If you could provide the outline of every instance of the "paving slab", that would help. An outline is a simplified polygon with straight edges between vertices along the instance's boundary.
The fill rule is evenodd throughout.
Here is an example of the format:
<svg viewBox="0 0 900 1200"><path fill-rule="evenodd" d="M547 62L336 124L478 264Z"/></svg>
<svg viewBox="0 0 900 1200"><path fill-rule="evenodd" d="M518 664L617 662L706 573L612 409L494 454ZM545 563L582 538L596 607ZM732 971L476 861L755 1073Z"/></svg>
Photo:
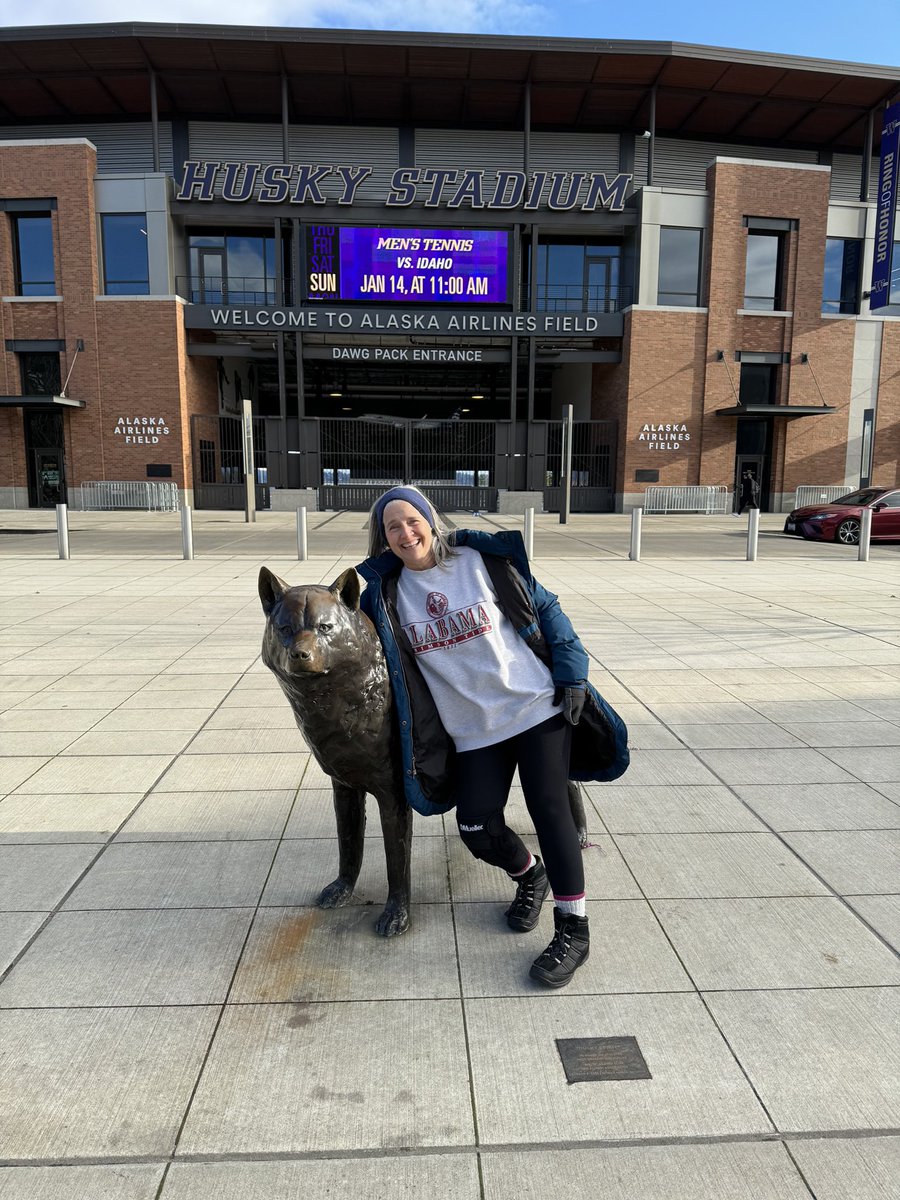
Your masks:
<svg viewBox="0 0 900 1200"><path fill-rule="evenodd" d="M49 756L38 756L14 757L0 757L0 794L11 792L30 778L36 775L43 765L49 761Z"/></svg>
<svg viewBox="0 0 900 1200"><path fill-rule="evenodd" d="M163 841L180 840L203 841L238 841L276 839L282 835L294 798L294 790L271 790L234 791L226 790L181 792L154 791L143 800L138 809L117 835L116 841ZM3 810L0 803L0 825Z"/></svg>
<svg viewBox="0 0 900 1200"><path fill-rule="evenodd" d="M757 749L753 750L697 750L697 755L716 776L715 781L731 785L752 779L760 784L778 783L785 784L852 782L855 777L829 759L824 753L810 749Z"/></svg>
<svg viewBox="0 0 900 1200"><path fill-rule="evenodd" d="M474 1135L460 1000L229 1006L221 1021L178 1146L179 1155L239 1154L403 1148L473 1145Z"/></svg>
<svg viewBox="0 0 900 1200"><path fill-rule="evenodd" d="M707 993L706 999L715 1019L781 1132L881 1129L895 1128L900 1097L900 991L895 988L852 988L844 989Z"/></svg>
<svg viewBox="0 0 900 1200"><path fill-rule="evenodd" d="M764 831L764 824L724 785L654 785L632 788L611 784L584 784L584 789L609 833L660 833Z"/></svg>
<svg viewBox="0 0 900 1200"><path fill-rule="evenodd" d="M673 784L714 784L720 782L692 751L685 749L672 750L639 750L632 755L630 768L620 780L620 786L635 786Z"/></svg>
<svg viewBox="0 0 900 1200"><path fill-rule="evenodd" d="M699 990L900 985L900 962L878 938L861 928L858 918L837 897L733 900L655 900L652 907Z"/></svg>
<svg viewBox="0 0 900 1200"><path fill-rule="evenodd" d="M123 1156L164 1156L170 1154L219 1011L217 1007L143 1008L0 1011L0 1039L6 1059L0 1078L0 1109L5 1115L0 1127L0 1159L9 1160Z"/></svg>
<svg viewBox="0 0 900 1200"><path fill-rule="evenodd" d="M586 910L591 923L592 955L566 988L566 995L691 991L693 987L646 900L600 901L590 900ZM527 934L515 934L507 927L501 905L472 903L457 906L455 922L463 995L469 997L532 996L541 994L541 989L527 975L532 962L553 937L552 906L548 900L536 929Z"/></svg>
<svg viewBox="0 0 900 1200"><path fill-rule="evenodd" d="M103 1200L155 1200L164 1169L163 1164L117 1165L106 1166L0 1167L0 1200Z"/></svg>
<svg viewBox="0 0 900 1200"><path fill-rule="evenodd" d="M118 843L108 846L64 905L70 910L203 907L207 908L240 907L257 904L277 846L276 842L257 841L253 842L216 842ZM56 851L69 848L53 847Z"/></svg>
<svg viewBox="0 0 900 1200"><path fill-rule="evenodd" d="M49 915L45 912L0 912L0 975L6 969Z"/></svg>
<svg viewBox="0 0 900 1200"><path fill-rule="evenodd" d="M787 842L840 894L887 894L900 890L900 829L876 829L856 831L845 830L821 832L791 832L783 834Z"/></svg>
<svg viewBox="0 0 900 1200"><path fill-rule="evenodd" d="M260 910L256 916L229 999L231 1003L300 1002L453 998L459 996L459 979L455 953L453 921L448 904L421 904L414 909L409 930L400 937L386 939L373 934L374 915L379 909L358 905L332 910L293 907Z"/></svg>
<svg viewBox="0 0 900 1200"><path fill-rule="evenodd" d="M0 843L15 844L46 842L68 842L103 843L110 837L141 801L141 793L110 794L69 793L62 795L12 795L0 801Z"/></svg>
<svg viewBox="0 0 900 1200"><path fill-rule="evenodd" d="M492 1144L575 1142L588 1140L727 1135L764 1133L772 1126L698 996L678 993L666 995L604 996L601 1004L593 997L557 995L522 998L469 1000L466 1008L476 1107L481 1140ZM557 1050L556 1038L635 1036L652 1079L568 1085ZM523 1062L530 1081L528 1103L522 1101Z"/></svg>
<svg viewBox="0 0 900 1200"><path fill-rule="evenodd" d="M699 834L685 833L668 835L618 834L615 843L645 895L651 898L673 898L814 895L824 893L827 889L775 835L767 833L729 833Z"/></svg>
<svg viewBox="0 0 900 1200"><path fill-rule="evenodd" d="M542 1200L555 1195L563 1195L569 1200L709 1200L809 1200L809 1192L782 1145L737 1143L728 1145L683 1145L551 1150L539 1153L505 1152L482 1155L485 1200ZM849 1193L840 1199L849 1200Z"/></svg>
<svg viewBox="0 0 900 1200"><path fill-rule="evenodd" d="M790 1142L790 1150L818 1200L896 1200L900 1178L900 1137L840 1138L798 1140Z"/></svg>
<svg viewBox="0 0 900 1200"><path fill-rule="evenodd" d="M309 758L309 753L278 753L252 754L231 753L182 756L175 761L160 782L160 791L229 790L245 791L256 788L271 790L295 788L299 785Z"/></svg>
<svg viewBox="0 0 900 1200"><path fill-rule="evenodd" d="M298 839L281 843L261 902L263 906L284 907L313 905L324 886L336 878L338 870L338 850L336 838L324 839ZM446 853L442 838L414 838L411 861L413 911L417 905L449 902ZM376 918L387 898L387 877L382 839L368 838L366 842L362 868L350 904L373 906L372 921Z"/></svg>
<svg viewBox="0 0 900 1200"><path fill-rule="evenodd" d="M175 1163L168 1172L161 1200L221 1200L229 1196L247 1200L296 1200L300 1197L322 1198L359 1196L369 1200L432 1200L436 1197L451 1197L455 1200L482 1200L478 1163L475 1155L422 1155L407 1157L370 1158L360 1159L346 1158L285 1162Z"/></svg>
<svg viewBox="0 0 900 1200"><path fill-rule="evenodd" d="M886 782L900 782L900 745L882 745L877 754L873 754L867 747L853 748L823 748L822 753L845 770L860 780L871 783Z"/></svg>
<svg viewBox="0 0 900 1200"><path fill-rule="evenodd" d="M21 795L76 793L92 792L100 793L144 792L154 784L172 760L172 755L147 754L88 757L83 756L59 757L49 762L32 774L14 790Z"/></svg>
<svg viewBox="0 0 900 1200"><path fill-rule="evenodd" d="M252 908L220 910L163 910L108 912L64 912L56 914L0 986L0 1008L72 1008L93 1006L192 1005L223 1003L253 915Z"/></svg>
<svg viewBox="0 0 900 1200"><path fill-rule="evenodd" d="M852 896L847 901L854 911L858 912L894 949L900 952L900 894L884 896Z"/></svg>
<svg viewBox="0 0 900 1200"><path fill-rule="evenodd" d="M182 708L118 709L96 722L91 731L95 733L142 733L148 730L156 732L173 731L183 731L194 732L200 729L209 718L210 711L208 707L194 708Z"/></svg>
<svg viewBox="0 0 900 1200"><path fill-rule="evenodd" d="M99 851L98 845L0 845L0 911L53 910Z"/></svg>
<svg viewBox="0 0 900 1200"><path fill-rule="evenodd" d="M863 783L771 785L759 786L754 784L736 783L732 789L774 830L785 831L889 828L900 828L900 804L894 803L873 787Z"/></svg>

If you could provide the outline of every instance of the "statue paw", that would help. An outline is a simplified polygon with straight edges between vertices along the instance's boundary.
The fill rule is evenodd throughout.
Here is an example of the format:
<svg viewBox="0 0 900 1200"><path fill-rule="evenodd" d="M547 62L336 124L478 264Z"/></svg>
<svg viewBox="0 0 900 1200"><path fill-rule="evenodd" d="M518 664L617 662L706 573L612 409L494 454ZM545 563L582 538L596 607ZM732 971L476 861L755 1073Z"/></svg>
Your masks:
<svg viewBox="0 0 900 1200"><path fill-rule="evenodd" d="M390 937L397 936L405 932L409 927L409 917L407 909L404 905L396 904L389 902L385 909L379 917L375 925L376 933L383 937Z"/></svg>
<svg viewBox="0 0 900 1200"><path fill-rule="evenodd" d="M317 898L317 905L322 908L333 908L343 906L351 899L353 892L353 884L346 880L338 878L325 887Z"/></svg>

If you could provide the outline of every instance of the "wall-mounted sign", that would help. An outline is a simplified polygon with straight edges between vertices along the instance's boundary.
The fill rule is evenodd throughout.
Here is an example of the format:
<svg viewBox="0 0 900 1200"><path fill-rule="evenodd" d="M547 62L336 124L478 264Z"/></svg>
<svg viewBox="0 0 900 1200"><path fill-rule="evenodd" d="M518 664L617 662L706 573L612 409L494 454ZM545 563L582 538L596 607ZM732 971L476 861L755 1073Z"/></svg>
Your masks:
<svg viewBox="0 0 900 1200"><path fill-rule="evenodd" d="M582 171L531 171L403 167L392 172L390 184L381 202L387 207L398 208L417 204L431 208L507 211L515 209L593 212L600 209L622 212L633 175L622 172L610 178L605 173ZM211 202L219 198L231 203L354 205L360 185L375 171L372 166L297 163L263 164L258 162L187 160L175 200Z"/></svg>
<svg viewBox="0 0 900 1200"><path fill-rule="evenodd" d="M671 423L661 424L653 424L649 423L643 425L637 438L638 442L645 444L648 449L656 451L674 451L680 449L691 440L691 436L687 429L687 425Z"/></svg>
<svg viewBox="0 0 900 1200"><path fill-rule="evenodd" d="M536 336L541 337L568 336L622 336L623 321L622 314L477 312L467 311L397 311L384 309L304 307L245 307L191 304L184 308L185 327L207 329L334 333L424 334L452 336Z"/></svg>
<svg viewBox="0 0 900 1200"><path fill-rule="evenodd" d="M439 230L408 228L344 227L316 225L306 229L307 274L307 299L326 300L437 304L444 303L506 303L508 287L508 232L487 230Z"/></svg>
<svg viewBox="0 0 900 1200"><path fill-rule="evenodd" d="M874 310L891 304L892 265L894 245L894 229L898 197L898 169L900 165L900 101L886 109L882 131L880 159L876 200L876 228L870 303L870 308Z"/></svg>
<svg viewBox="0 0 900 1200"><path fill-rule="evenodd" d="M114 428L114 435L120 436L126 444L146 445L151 444L158 444L162 437L167 437L170 433L170 428L164 419L160 417L119 417Z"/></svg>
<svg viewBox="0 0 900 1200"><path fill-rule="evenodd" d="M401 362L411 364L466 364L501 363L510 361L509 349L481 348L469 346L432 347L428 346L355 345L305 346L302 357L306 360L322 360L348 362Z"/></svg>

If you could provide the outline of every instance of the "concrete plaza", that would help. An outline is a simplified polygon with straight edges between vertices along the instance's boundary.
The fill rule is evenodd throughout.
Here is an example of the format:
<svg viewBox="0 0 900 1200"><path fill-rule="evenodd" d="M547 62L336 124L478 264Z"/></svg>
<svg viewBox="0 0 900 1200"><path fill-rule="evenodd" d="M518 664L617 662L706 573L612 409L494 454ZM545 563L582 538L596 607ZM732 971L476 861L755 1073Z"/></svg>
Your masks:
<svg viewBox="0 0 900 1200"><path fill-rule="evenodd" d="M0 1200L275 1200L338 1195L372 1199L537 1200L560 1193L583 1200L897 1200L900 1166L900 546L876 546L865 564L851 550L781 537L782 517L763 517L759 562L744 561L744 522L707 517L645 519L644 560L629 563L627 517L538 517L534 574L559 595L592 657L591 678L629 722L634 764L617 784L589 786L588 884L593 956L563 993L532 986L526 970L551 935L550 906L533 934L511 935L501 917L509 885L465 854L451 817L415 820L413 928L403 938L383 942L371 930L386 889L376 811L371 811L367 857L353 904L323 913L312 902L337 865L329 789L258 654L262 625L255 578L262 562L293 583L330 581L365 554L362 514L310 513L310 560L297 563L291 514L265 514L250 528L234 514L197 515L194 562L181 561L178 515L72 514L72 560L58 561L51 513L0 513ZM568 1084L556 1039L635 1038L651 1078ZM469 517L480 528L517 527L516 518ZM514 824L529 829L520 795L512 796Z"/></svg>

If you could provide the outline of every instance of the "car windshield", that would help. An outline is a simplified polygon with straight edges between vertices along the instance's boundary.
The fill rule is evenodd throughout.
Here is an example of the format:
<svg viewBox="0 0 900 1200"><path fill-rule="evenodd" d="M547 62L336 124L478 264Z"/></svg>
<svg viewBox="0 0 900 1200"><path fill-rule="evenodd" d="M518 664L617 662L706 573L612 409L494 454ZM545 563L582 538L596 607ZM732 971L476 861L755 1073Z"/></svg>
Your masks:
<svg viewBox="0 0 900 1200"><path fill-rule="evenodd" d="M872 488L867 488L856 491L835 499L829 503L840 505L868 505L875 501L879 496L883 495L886 489Z"/></svg>

